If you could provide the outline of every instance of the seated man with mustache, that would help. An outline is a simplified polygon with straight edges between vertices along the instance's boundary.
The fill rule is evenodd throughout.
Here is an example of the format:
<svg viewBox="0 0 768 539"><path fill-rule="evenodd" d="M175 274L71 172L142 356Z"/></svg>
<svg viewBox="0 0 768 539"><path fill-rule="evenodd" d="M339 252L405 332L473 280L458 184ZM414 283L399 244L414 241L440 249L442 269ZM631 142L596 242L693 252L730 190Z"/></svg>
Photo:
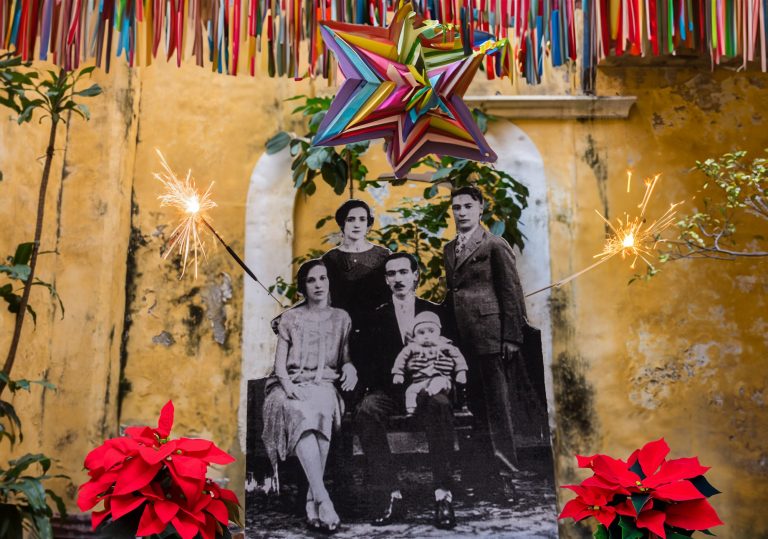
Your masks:
<svg viewBox="0 0 768 539"><path fill-rule="evenodd" d="M354 421L366 459L369 479L379 497L381 511L371 523L376 526L384 526L403 518L403 505L402 497L393 468L393 461L387 438L388 417L402 410L404 396L401 387L393 387L391 373L397 356L408 342L417 315L428 310L440 316L440 306L415 296L419 276L417 260L408 253L392 253L385 262L385 280L392 293L392 299L375 309L366 325L366 359L358 364L360 384L366 393L356 408ZM455 526L451 489L452 474L450 464L454 440L452 401L444 391L431 395L423 393L419 396L415 416L426 431L433 474L436 501L434 523L437 528L449 529Z"/></svg>

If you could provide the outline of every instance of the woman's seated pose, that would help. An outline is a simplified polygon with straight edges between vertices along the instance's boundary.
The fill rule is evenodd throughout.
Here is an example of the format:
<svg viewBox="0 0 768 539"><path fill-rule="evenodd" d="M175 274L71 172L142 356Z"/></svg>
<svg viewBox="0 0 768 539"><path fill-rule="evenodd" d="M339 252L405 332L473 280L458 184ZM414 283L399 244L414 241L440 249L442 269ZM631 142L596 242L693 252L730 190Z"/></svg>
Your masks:
<svg viewBox="0 0 768 539"><path fill-rule="evenodd" d="M283 313L280 320L274 374L267 383L263 414L264 420L263 440L275 472L279 461L291 455L297 456L307 477L309 487L306 506L307 524L311 529L328 532L337 531L339 519L324 483L323 478L332 432L340 427L344 404L335 386L337 380L341 382L341 389L351 391L357 383L357 372L349 359L348 340L351 328L350 318L346 312L329 305L329 282L326 267L322 261L315 259L304 263L299 269L297 277L298 289L307 301Z"/></svg>

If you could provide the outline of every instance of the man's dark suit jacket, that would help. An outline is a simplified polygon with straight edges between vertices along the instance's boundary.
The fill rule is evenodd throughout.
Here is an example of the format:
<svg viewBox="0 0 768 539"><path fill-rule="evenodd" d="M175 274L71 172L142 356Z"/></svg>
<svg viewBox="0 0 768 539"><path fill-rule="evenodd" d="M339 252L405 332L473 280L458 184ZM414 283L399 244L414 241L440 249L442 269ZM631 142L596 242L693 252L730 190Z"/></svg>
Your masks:
<svg viewBox="0 0 768 539"><path fill-rule="evenodd" d="M392 376L391 371L397 356L405 345L401 335L393 302L391 300L376 308L365 325L364 331L365 353L356 366L361 386L370 390L386 390L390 388ZM420 298L416 297L414 315L427 310L434 312L444 320L441 306Z"/></svg>
<svg viewBox="0 0 768 539"><path fill-rule="evenodd" d="M493 235L480 224L468 240L457 260L456 253L456 239L452 240L446 244L444 255L447 285L447 292L445 304L454 318L462 350L471 356L499 353L503 351L503 341L522 344L525 313L524 297L517 272L512 248L504 239Z"/></svg>

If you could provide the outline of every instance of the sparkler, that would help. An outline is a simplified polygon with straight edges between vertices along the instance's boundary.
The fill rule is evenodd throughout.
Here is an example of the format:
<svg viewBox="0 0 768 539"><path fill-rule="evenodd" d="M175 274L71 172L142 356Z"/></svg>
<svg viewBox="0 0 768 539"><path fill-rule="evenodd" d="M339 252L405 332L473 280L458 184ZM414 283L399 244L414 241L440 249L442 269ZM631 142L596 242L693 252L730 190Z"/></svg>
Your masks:
<svg viewBox="0 0 768 539"><path fill-rule="evenodd" d="M180 221L171 234L169 240L169 246L162 258L167 258L176 249L182 257L182 271L180 278L184 275L191 254L194 265L195 279L198 274L198 253L207 258L200 226L205 226L224 247L229 254L254 281L259 284L281 307L285 307L256 276L237 254L224 240L212 225L206 213L217 205L210 197L213 181L202 195L198 190L189 170L184 180L180 179L170 167L161 152L156 149L162 165L163 171L152 175L165 186L165 193L158 197L162 206L172 207L179 213Z"/></svg>
<svg viewBox="0 0 768 539"><path fill-rule="evenodd" d="M636 263L639 258L649 266L653 266L648 259L658 243L666 241L660 237L662 232L674 223L677 208L682 202L673 203L660 218L647 225L645 215L652 193L660 177L660 173L645 180L645 191L642 201L638 206L640 210L638 215L632 218L625 212L623 220L617 217L615 226L599 212L595 210L599 217L607 224L611 231L600 253L594 255L596 262L572 275L526 295L527 297L554 287L558 288L613 258L617 255L621 255L622 259L633 257L630 268L634 269ZM630 191L632 173L628 171L627 193Z"/></svg>

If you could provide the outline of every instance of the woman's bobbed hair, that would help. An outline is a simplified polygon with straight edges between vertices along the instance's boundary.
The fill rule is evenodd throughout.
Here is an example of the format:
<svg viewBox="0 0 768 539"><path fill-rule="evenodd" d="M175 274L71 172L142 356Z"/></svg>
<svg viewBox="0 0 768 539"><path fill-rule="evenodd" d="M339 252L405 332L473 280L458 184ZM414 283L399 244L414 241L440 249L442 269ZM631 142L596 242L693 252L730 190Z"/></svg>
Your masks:
<svg viewBox="0 0 768 539"><path fill-rule="evenodd" d="M335 214L335 220L343 233L345 223L348 215L351 210L357 208L364 208L367 214L368 227L372 226L374 222L374 217L370 206L364 201L357 199L350 199L343 203L337 210Z"/></svg>
<svg viewBox="0 0 768 539"><path fill-rule="evenodd" d="M326 267L324 263L321 259L318 258L312 259L305 262L299 267L296 278L298 291L303 297L307 298L307 292L306 281L309 273L314 267L319 266Z"/></svg>

